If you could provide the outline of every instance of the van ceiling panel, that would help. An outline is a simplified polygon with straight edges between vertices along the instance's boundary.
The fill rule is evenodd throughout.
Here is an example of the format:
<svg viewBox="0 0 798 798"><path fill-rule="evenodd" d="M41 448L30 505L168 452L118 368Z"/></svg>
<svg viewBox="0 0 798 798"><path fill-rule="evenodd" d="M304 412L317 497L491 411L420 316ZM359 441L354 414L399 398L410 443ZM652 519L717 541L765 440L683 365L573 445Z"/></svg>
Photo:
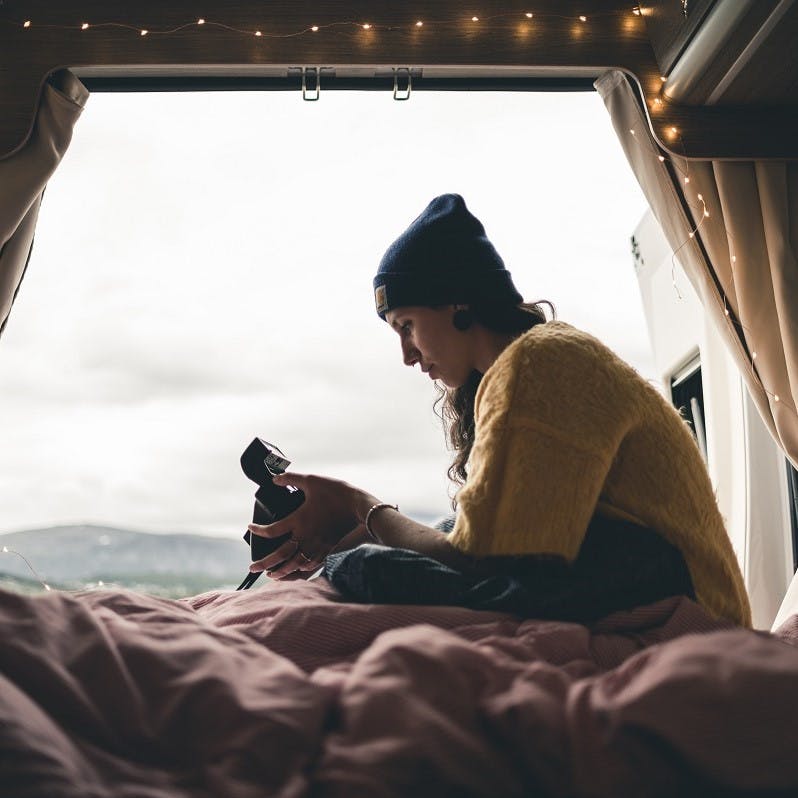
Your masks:
<svg viewBox="0 0 798 798"><path fill-rule="evenodd" d="M665 94L675 102L693 104L733 104L740 101L729 96L729 87L739 79L756 89L748 94L748 102L759 104L778 103L790 97L789 85L798 79L798 47L795 36L798 7L793 0L734 0L734 2L716 3L669 73ZM773 82L770 75L779 75L779 81Z"/></svg>
<svg viewBox="0 0 798 798"><path fill-rule="evenodd" d="M647 13L646 21L653 49L658 63L664 75L669 74L673 66L693 37L716 0L689 0L685 3L663 0L658 0L654 2L644 3Z"/></svg>
<svg viewBox="0 0 798 798"><path fill-rule="evenodd" d="M47 0L0 0L0 159L19 149L30 133L41 88L48 75L59 68L71 68L88 79L117 77L121 83L132 78L204 77L265 78L290 66L335 68L336 81L399 68L420 69L424 78L458 81L498 79L544 78L534 89L549 89L551 79L588 79L607 69L620 69L633 76L645 100L650 125L662 148L683 156L699 158L798 157L798 99L793 92L778 97L771 87L766 98L773 107L729 106L695 106L667 100L653 46L666 2L636 4L627 0L533 0L522 6L515 1L482 0L471 10L457 0L394 3L387 0L343 0L321 3L316 0L240 0L199 10L194 0L139 0L135 4L109 0L75 0L67 4ZM746 68L729 88L729 99L745 94L753 104L762 96L756 89L775 70L778 85L794 89L795 81L788 57L784 73L768 58L769 48L764 48L750 60L759 72L753 74ZM776 28L772 42L793 43ZM699 34L704 18L684 29ZM756 0L757 7L770 7L779 0ZM680 132L676 141L666 133L674 125ZM702 8L700 1L691 0L687 8ZM683 6L676 0L668 0L668 6ZM199 12L207 16L200 25Z"/></svg>
<svg viewBox="0 0 798 798"><path fill-rule="evenodd" d="M716 101L723 104L743 104L756 103L777 105L792 97L793 104L798 103L798 3L793 0L783 0L761 28L758 36L741 55L729 79ZM717 99L710 96L707 101L712 102Z"/></svg>

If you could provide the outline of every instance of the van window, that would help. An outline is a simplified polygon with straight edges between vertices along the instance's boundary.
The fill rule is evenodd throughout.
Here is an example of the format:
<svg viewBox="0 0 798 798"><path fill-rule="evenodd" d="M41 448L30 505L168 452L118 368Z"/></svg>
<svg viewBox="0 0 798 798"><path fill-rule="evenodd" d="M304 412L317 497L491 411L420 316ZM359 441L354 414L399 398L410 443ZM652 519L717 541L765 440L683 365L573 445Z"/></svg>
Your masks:
<svg viewBox="0 0 798 798"><path fill-rule="evenodd" d="M707 452L704 400L700 359L696 358L671 377L670 384L672 403L680 412L690 426L706 462Z"/></svg>

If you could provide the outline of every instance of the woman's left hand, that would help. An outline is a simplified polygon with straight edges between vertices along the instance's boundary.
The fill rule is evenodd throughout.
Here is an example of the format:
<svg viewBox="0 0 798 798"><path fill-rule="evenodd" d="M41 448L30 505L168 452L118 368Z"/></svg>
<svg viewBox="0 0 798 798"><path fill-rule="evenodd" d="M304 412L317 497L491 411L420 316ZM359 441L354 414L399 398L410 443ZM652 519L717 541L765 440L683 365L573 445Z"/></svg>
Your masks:
<svg viewBox="0 0 798 798"><path fill-rule="evenodd" d="M250 524L248 528L252 534L273 539L290 533L290 538L273 552L250 565L250 572L266 571L268 576L274 579L281 579L299 572L298 576L316 571L323 563L328 553L349 533L359 524L365 511L378 501L373 496L345 482L314 475L305 475L286 473L274 477L273 483L280 486L291 485L301 489L305 495L305 501L293 513L269 525Z"/></svg>

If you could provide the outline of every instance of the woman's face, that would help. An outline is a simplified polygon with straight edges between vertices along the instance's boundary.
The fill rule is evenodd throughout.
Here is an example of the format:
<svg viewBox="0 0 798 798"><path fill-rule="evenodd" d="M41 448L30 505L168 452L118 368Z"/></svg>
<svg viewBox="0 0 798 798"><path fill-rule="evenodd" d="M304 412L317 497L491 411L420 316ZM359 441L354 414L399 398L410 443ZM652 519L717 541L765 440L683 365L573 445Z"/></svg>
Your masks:
<svg viewBox="0 0 798 798"><path fill-rule="evenodd" d="M428 374L430 378L440 380L449 388L456 388L464 385L475 366L472 336L455 328L452 322L455 307L451 305L438 308L414 306L395 309L386 312L386 320L399 335L404 363L409 366L419 364L422 371Z"/></svg>

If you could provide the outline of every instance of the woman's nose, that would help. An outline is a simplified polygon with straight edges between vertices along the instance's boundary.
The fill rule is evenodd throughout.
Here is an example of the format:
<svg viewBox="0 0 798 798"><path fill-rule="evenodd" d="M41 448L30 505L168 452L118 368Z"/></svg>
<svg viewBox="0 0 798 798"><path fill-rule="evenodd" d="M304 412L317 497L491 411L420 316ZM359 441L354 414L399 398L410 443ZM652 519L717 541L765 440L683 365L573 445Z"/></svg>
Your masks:
<svg viewBox="0 0 798 798"><path fill-rule="evenodd" d="M401 345L402 349L403 361L405 365L412 366L420 360L420 353L410 341L404 340Z"/></svg>

